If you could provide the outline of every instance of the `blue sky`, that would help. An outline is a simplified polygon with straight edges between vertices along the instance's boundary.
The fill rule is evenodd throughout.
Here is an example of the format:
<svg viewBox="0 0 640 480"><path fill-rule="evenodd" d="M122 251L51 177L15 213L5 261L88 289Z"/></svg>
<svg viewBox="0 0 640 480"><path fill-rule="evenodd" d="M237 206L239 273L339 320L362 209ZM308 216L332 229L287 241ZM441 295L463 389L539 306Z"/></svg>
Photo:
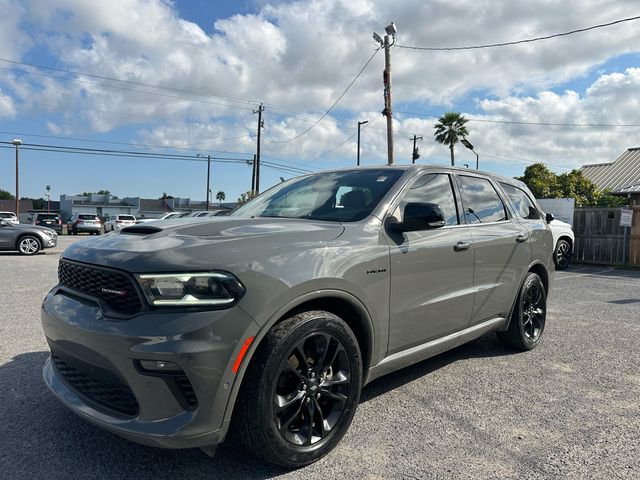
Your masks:
<svg viewBox="0 0 640 480"><path fill-rule="evenodd" d="M205 196L206 164L197 154L224 157L224 162L212 161L212 192L225 191L227 201L235 201L240 193L250 189L251 169L244 161L255 154L257 116L251 112L264 101L262 189L299 172L356 165L356 122L370 120L362 131L362 164L386 163L386 139L381 80L384 58L380 51L335 108L306 134L302 135L344 91L376 49L370 35L393 20L398 27L398 46L455 46L499 42L551 34L639 15L640 7L629 1L461 1L457 2L406 0L392 3L372 0L244 1L233 2L136 0L85 2L78 0L26 0L18 4L0 0L0 7L16 13L0 20L0 142L20 137L24 143L176 155L189 158L132 158L21 150L20 196L41 197L47 184L52 186L52 196L107 189L119 196L159 197L163 193L200 200ZM451 109L469 116L470 138L480 156L481 168L507 175L520 175L528 164L540 160L559 173L585 164L615 160L628 147L639 146L638 127L597 127L525 125L495 122L511 122L640 125L639 20L561 38L512 47L454 52L429 52L392 48L396 163L410 163L413 134L423 137L420 163L449 164L448 148L433 143L434 118ZM14 193L14 149L0 147L0 188ZM456 165L475 164L475 155L460 145L456 148Z"/></svg>

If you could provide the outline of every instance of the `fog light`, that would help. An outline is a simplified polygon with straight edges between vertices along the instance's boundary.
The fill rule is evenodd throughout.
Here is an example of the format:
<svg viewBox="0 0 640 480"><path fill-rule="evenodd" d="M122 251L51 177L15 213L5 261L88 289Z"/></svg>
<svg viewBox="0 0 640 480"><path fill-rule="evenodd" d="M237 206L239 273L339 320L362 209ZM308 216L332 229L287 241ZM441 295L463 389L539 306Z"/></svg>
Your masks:
<svg viewBox="0 0 640 480"><path fill-rule="evenodd" d="M176 364L174 362L158 360L139 360L139 364L142 369L146 371L152 372L167 373L173 373L182 372L182 369Z"/></svg>

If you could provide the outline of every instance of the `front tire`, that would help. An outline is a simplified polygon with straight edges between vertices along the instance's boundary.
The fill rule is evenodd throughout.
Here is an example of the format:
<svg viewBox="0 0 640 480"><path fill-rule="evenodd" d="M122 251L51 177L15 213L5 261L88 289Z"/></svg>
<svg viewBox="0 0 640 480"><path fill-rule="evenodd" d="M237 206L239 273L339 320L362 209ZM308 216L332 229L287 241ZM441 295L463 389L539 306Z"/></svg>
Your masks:
<svg viewBox="0 0 640 480"><path fill-rule="evenodd" d="M270 463L289 468L298 468L313 463L331 451L340 441L351 423L359 400L362 381L362 366L360 350L353 332L345 322L334 314L323 311L310 311L295 315L276 325L264 338L253 357L243 380L235 413L232 431L248 450Z"/></svg>
<svg viewBox="0 0 640 480"><path fill-rule="evenodd" d="M20 238L18 242L18 250L20 254L29 256L37 254L40 251L41 247L40 241L36 237L29 235Z"/></svg>
<svg viewBox="0 0 640 480"><path fill-rule="evenodd" d="M569 266L571 259L571 247L570 243L566 240L560 239L557 243L554 253L554 258L557 271L558 270L566 270Z"/></svg>
<svg viewBox="0 0 640 480"><path fill-rule="evenodd" d="M506 346L518 350L532 350L540 343L546 322L546 294L543 283L538 275L530 271L526 277L520 290L518 297L517 302L512 314L509 326L507 331L497 333L499 340Z"/></svg>

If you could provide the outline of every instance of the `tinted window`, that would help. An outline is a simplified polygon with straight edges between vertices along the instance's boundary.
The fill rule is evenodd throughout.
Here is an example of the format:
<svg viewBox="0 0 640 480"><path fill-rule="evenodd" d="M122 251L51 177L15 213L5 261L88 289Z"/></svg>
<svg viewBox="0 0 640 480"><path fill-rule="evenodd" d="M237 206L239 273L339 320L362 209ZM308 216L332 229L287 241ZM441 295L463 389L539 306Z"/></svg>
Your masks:
<svg viewBox="0 0 640 480"><path fill-rule="evenodd" d="M59 218L60 217L56 214L38 214L37 216L38 220L58 220Z"/></svg>
<svg viewBox="0 0 640 480"><path fill-rule="evenodd" d="M363 219L367 217L404 171L397 169L362 169L314 174L277 185L271 189L235 211L231 216L246 217L277 217L349 222Z"/></svg>
<svg viewBox="0 0 640 480"><path fill-rule="evenodd" d="M97 218L97 216L96 215L86 214L82 214L78 215L79 220L80 219L87 220L96 220Z"/></svg>
<svg viewBox="0 0 640 480"><path fill-rule="evenodd" d="M458 215L455 198L449 175L445 174L427 174L418 178L406 193L405 193L400 205L402 211L407 203L425 203L436 204L440 206L444 214L445 220L445 226L459 224Z"/></svg>
<svg viewBox="0 0 640 480"><path fill-rule="evenodd" d="M526 193L526 192L519 188L505 183L500 183L501 186L509 198L516 211L516 214L523 219L539 219L540 215L532 201Z"/></svg>
<svg viewBox="0 0 640 480"><path fill-rule="evenodd" d="M135 217L131 215L119 215L118 218L120 220L131 221L135 221Z"/></svg>
<svg viewBox="0 0 640 480"><path fill-rule="evenodd" d="M487 223L507 220L506 210L503 203L495 189L489 180L477 177L463 176L459 176L460 187L465 208L464 215L466 222L471 224L476 223Z"/></svg>
<svg viewBox="0 0 640 480"><path fill-rule="evenodd" d="M0 212L0 218L9 218L11 219L16 218L16 215L12 213L10 213Z"/></svg>

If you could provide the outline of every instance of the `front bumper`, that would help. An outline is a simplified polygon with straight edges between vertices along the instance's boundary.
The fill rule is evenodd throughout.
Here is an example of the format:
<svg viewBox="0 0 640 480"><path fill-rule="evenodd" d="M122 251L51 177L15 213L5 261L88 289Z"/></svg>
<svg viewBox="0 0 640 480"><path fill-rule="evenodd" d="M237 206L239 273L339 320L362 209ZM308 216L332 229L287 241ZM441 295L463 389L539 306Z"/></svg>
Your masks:
<svg viewBox="0 0 640 480"><path fill-rule="evenodd" d="M58 399L73 412L99 426L138 443L167 448L188 448L215 444L223 440L227 424L223 422L235 376L231 368L246 338L256 334L258 325L238 307L218 311L164 312L152 311L139 314L127 320L106 317L97 303L72 295L56 286L47 296L42 306L41 316L44 332L53 354L44 365L43 374L45 382ZM172 362L180 367L189 387L186 394L164 376L141 371L140 360Z"/></svg>
<svg viewBox="0 0 640 480"><path fill-rule="evenodd" d="M57 245L58 236L56 234L52 237L51 237L47 235L43 235L41 238L42 242L42 247L45 248L49 248L56 247Z"/></svg>

